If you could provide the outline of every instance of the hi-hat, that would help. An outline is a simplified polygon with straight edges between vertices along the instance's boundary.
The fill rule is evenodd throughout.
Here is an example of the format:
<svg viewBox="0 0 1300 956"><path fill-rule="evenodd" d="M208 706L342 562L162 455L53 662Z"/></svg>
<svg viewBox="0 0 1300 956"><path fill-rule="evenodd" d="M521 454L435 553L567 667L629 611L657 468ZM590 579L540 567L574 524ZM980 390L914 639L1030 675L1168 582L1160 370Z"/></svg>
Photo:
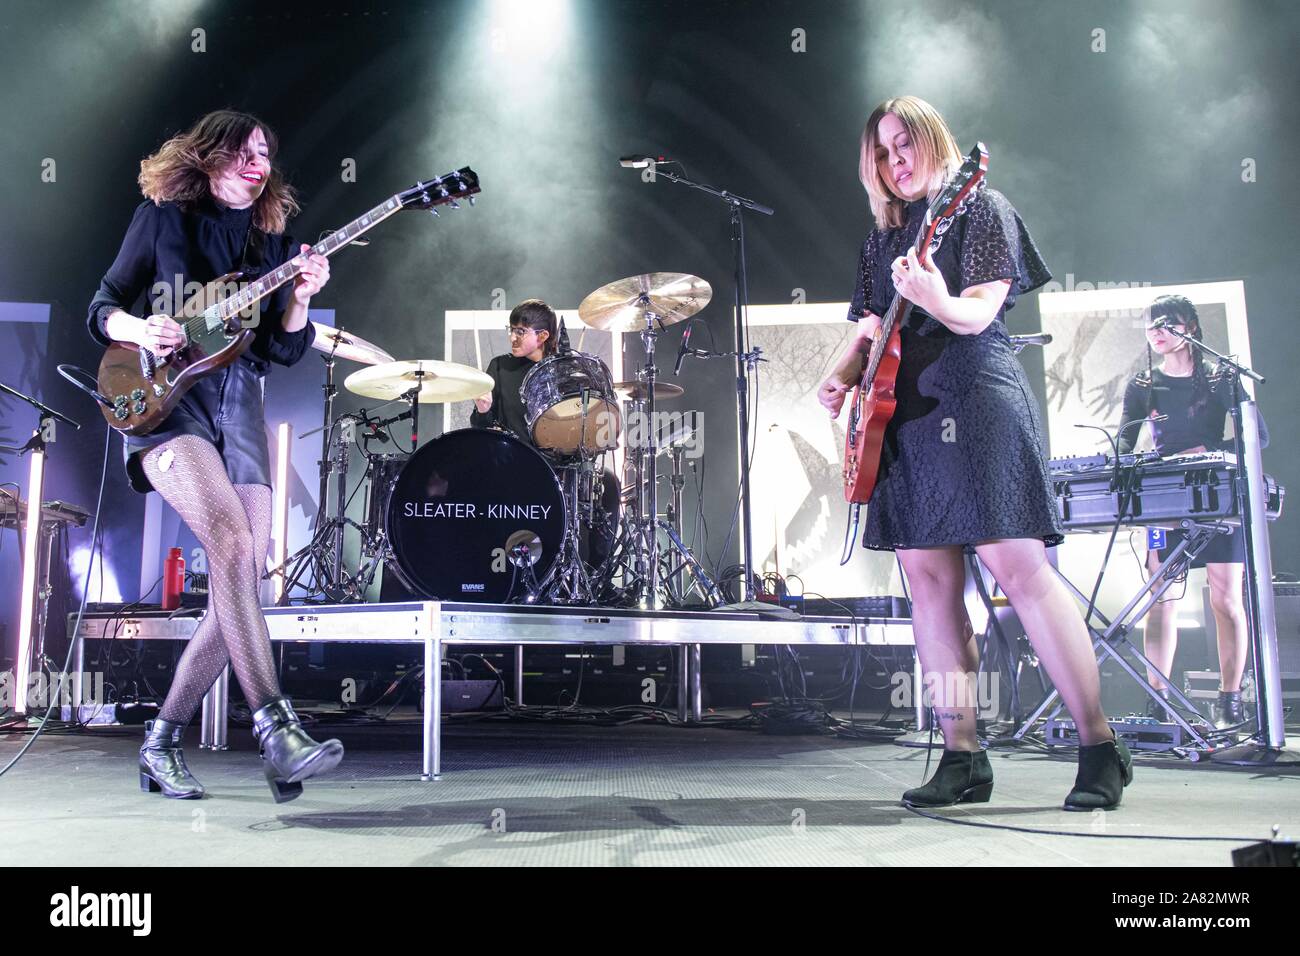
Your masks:
<svg viewBox="0 0 1300 956"><path fill-rule="evenodd" d="M634 276L612 282L590 293L579 306L579 318L589 327L608 331L635 332L644 330L647 313L653 313L659 329L684 320L703 309L711 300L711 287L708 282L694 275L678 273L652 273Z"/></svg>
<svg viewBox="0 0 1300 956"><path fill-rule="evenodd" d="M645 401L648 393L645 382L628 381L613 383L613 390L625 401L640 402ZM656 401L676 398L684 394L684 388L671 383L657 382L655 386L654 394Z"/></svg>
<svg viewBox="0 0 1300 956"><path fill-rule="evenodd" d="M332 354L336 357L368 365L378 365L395 361L394 357L379 347L354 334L312 321L315 331L312 347L327 354Z"/></svg>
<svg viewBox="0 0 1300 956"><path fill-rule="evenodd" d="M423 404L462 401L481 397L493 388L493 379L485 373L467 365L437 360L410 360L390 362L362 369L348 376L344 384L349 391L364 397L388 400L402 398L419 384L418 401Z"/></svg>

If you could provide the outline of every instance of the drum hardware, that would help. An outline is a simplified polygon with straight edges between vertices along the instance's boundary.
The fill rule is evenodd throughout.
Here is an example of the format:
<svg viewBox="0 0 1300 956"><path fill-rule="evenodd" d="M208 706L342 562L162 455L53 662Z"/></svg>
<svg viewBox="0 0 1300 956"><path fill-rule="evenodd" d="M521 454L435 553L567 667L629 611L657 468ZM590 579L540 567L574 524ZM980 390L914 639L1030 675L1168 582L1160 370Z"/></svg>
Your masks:
<svg viewBox="0 0 1300 956"><path fill-rule="evenodd" d="M384 363L352 373L344 382L348 390L365 397L407 401L412 425L412 452L419 448L419 405L469 400L481 396L493 387L493 380L485 373L464 364L435 360L410 360Z"/></svg>
<svg viewBox="0 0 1300 956"><path fill-rule="evenodd" d="M621 577L624 589L640 608L662 607L665 595L672 604L680 603L684 593L679 583L686 567L691 569L706 596L717 590L684 544L675 528L659 516L657 455L661 449L656 412L657 401L679 397L684 390L668 383L659 383L655 352L658 335L668 326L691 318L709 303L713 291L707 282L699 277L682 273L650 273L621 279L601 287L584 298L578 309L581 321L591 328L640 334L647 358L633 381L609 384L610 394L623 398L629 413L625 427L635 420L651 426L643 440L633 441L630 429L628 463L634 475L633 508L623 510L613 550L597 573L598 586L611 583L616 576ZM659 533L667 535L668 544L660 548Z"/></svg>
<svg viewBox="0 0 1300 956"><path fill-rule="evenodd" d="M594 495L595 482L594 478L595 466L593 457L583 457L578 461L560 469L562 483L561 488L567 511L566 528L549 587L545 595L548 604L594 605L598 602L600 578L593 576L580 551L579 528L586 527L590 533L593 529L595 508Z"/></svg>
<svg viewBox="0 0 1300 956"><path fill-rule="evenodd" d="M740 520L743 543L742 551L743 587L741 608L770 611L770 606L757 603L754 582L752 502L749 477L751 457L750 448L749 376L754 373L757 349L747 350L747 312L748 304L745 232L743 218L745 210L768 216L772 216L775 210L756 201L706 183L690 180L679 162L656 163L654 169L656 177L709 194L726 204L729 215L731 247L733 251L733 327L737 349L735 365L740 469ZM677 165L679 172L673 172L667 169L667 165Z"/></svg>
<svg viewBox="0 0 1300 956"><path fill-rule="evenodd" d="M346 443L334 440L335 429L350 416L334 420L333 409L337 391L334 378L335 361L340 358L363 363L371 363L392 360L385 351L340 327L336 329L313 322L313 347L324 353L323 426L300 435L299 439L322 433L319 463L318 507L312 539L308 545L288 557L279 570L294 568L286 577L280 603L288 603L291 589L300 585L303 574L310 571L315 585L311 592L325 595L328 599L361 600L364 596L348 578L344 566L344 532L348 523L344 514L348 460ZM328 505L331 475L338 475L335 511L332 516ZM337 447L337 454L332 453L332 447Z"/></svg>
<svg viewBox="0 0 1300 956"><path fill-rule="evenodd" d="M637 402L644 401L647 391L641 382L637 381L615 382L613 386L615 391L624 401ZM670 383L657 383L655 391L655 396L658 401L669 400L679 397L684 394L684 387Z"/></svg>
<svg viewBox="0 0 1300 956"><path fill-rule="evenodd" d="M374 575L375 565L383 550L382 541L375 538L375 529L369 522L359 523L347 517L349 452L350 441L347 430L339 426L359 419L358 415L344 415L327 427L305 433L299 438L305 438L321 430L326 438L326 457L325 474L336 473L335 503L332 515L327 504L318 511L317 525L311 540L306 546L287 558L278 571L285 571L285 583L279 603L287 604L293 588L300 586L307 574L314 586L309 589L310 595L321 594L332 602L345 603L362 602ZM361 535L361 553L365 559L354 575L346 569L343 537L350 526ZM371 480L375 456L367 455L367 467L361 482Z"/></svg>
<svg viewBox="0 0 1300 956"><path fill-rule="evenodd" d="M615 565L601 577L613 578L621 568L626 589L643 606L649 584L647 538L653 534L656 541L656 586L664 591L668 604L679 607L685 605L693 591L698 592L705 605L716 606L724 601L722 593L687 546L681 536L684 442L696 432L693 424L684 423L672 428L641 428L639 433L630 432L623 484L624 510L615 549L611 556ZM650 462L666 452L670 455L673 470L670 480L672 488L671 505L666 519L658 514L658 495L649 495ZM628 422L651 422L646 401L626 401ZM659 533L667 539L665 546L658 546ZM649 388L637 393L648 397ZM691 579L688 585L684 578L689 571Z"/></svg>
<svg viewBox="0 0 1300 956"><path fill-rule="evenodd" d="M646 355L645 362L636 379L642 392L636 405L643 408L652 429L656 427L657 372L655 349L658 336L667 326L690 318L706 306L711 298L711 286L700 277L679 273L650 273L617 280L590 293L579 306L579 316L585 324L599 329L629 332L639 331ZM635 448L640 470L638 477L638 510L633 517L632 538L634 544L632 557L638 604L651 609L660 607L660 562L656 440L653 436L649 454Z"/></svg>

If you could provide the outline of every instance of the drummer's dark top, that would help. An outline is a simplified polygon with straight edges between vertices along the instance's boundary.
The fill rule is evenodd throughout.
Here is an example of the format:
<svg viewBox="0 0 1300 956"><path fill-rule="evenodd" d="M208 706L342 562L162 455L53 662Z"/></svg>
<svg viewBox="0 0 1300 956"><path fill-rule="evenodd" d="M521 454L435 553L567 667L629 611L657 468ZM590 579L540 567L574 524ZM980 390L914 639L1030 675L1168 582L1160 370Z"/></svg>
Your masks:
<svg viewBox="0 0 1300 956"><path fill-rule="evenodd" d="M486 372L493 379L492 406L486 413L479 413L476 407L471 414L471 425L476 428L503 427L531 445L532 441L526 421L524 404L521 395L521 387L525 376L537 364L527 358L506 354L494 357L488 364Z"/></svg>

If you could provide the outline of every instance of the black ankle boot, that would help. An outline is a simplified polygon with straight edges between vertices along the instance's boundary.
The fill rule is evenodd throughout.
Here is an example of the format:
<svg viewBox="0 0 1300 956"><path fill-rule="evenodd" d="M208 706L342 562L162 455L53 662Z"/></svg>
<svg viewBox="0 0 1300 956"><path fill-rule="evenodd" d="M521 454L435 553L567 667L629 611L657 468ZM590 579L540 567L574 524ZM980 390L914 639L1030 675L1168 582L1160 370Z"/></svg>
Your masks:
<svg viewBox="0 0 1300 956"><path fill-rule="evenodd" d="M1215 722L1216 727L1220 729L1235 727L1244 723L1245 718L1241 695L1240 691L1231 692L1219 691L1217 718Z"/></svg>
<svg viewBox="0 0 1300 956"><path fill-rule="evenodd" d="M1079 763L1075 784L1065 800L1064 809L1070 811L1112 810L1120 804L1123 790L1133 780L1132 757L1124 741L1117 737L1113 740L1090 746L1079 747Z"/></svg>
<svg viewBox="0 0 1300 956"><path fill-rule="evenodd" d="M287 698L271 702L253 714L254 734L260 746L266 778L277 803L293 800L302 793L301 781L330 770L338 765L344 754L343 744L335 738L319 744L303 730Z"/></svg>
<svg viewBox="0 0 1300 956"><path fill-rule="evenodd" d="M181 746L185 725L156 719L145 723L146 738L139 752L139 783L143 792L162 792L166 797L180 799L200 799L205 795L205 789L190 772L186 764Z"/></svg>
<svg viewBox="0 0 1300 956"><path fill-rule="evenodd" d="M953 751L945 749L935 774L924 786L906 791L901 798L904 806L929 808L943 807L966 802L977 803L988 802L992 793L993 777L987 754L983 751Z"/></svg>
<svg viewBox="0 0 1300 956"><path fill-rule="evenodd" d="M1167 722L1171 720L1170 716L1167 710L1158 703L1155 699L1148 697L1145 715L1150 718L1156 719L1162 722ZM1158 689L1157 692L1164 701L1168 702L1170 698L1170 693L1168 689Z"/></svg>

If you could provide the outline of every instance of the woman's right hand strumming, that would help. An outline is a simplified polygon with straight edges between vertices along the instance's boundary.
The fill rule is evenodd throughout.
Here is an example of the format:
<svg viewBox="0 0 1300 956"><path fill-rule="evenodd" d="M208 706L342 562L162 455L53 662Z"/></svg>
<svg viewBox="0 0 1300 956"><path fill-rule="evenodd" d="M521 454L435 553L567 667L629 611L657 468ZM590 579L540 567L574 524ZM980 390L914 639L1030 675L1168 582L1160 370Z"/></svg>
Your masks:
<svg viewBox="0 0 1300 956"><path fill-rule="evenodd" d="M830 375L821 385L818 392L818 400L831 414L831 418L837 418L847 395L859 381L871 350L873 339L880 331L880 318L869 312L858 320L857 328L846 349Z"/></svg>
<svg viewBox="0 0 1300 956"><path fill-rule="evenodd" d="M185 336L181 326L168 316L154 314L147 319L141 319L120 310L110 315L105 324L109 337L116 341L129 342L145 348L156 354L165 356L185 343Z"/></svg>
<svg viewBox="0 0 1300 956"><path fill-rule="evenodd" d="M832 377L824 381L818 390L818 400L830 413L832 418L837 418L848 394L854 386L845 384Z"/></svg>

